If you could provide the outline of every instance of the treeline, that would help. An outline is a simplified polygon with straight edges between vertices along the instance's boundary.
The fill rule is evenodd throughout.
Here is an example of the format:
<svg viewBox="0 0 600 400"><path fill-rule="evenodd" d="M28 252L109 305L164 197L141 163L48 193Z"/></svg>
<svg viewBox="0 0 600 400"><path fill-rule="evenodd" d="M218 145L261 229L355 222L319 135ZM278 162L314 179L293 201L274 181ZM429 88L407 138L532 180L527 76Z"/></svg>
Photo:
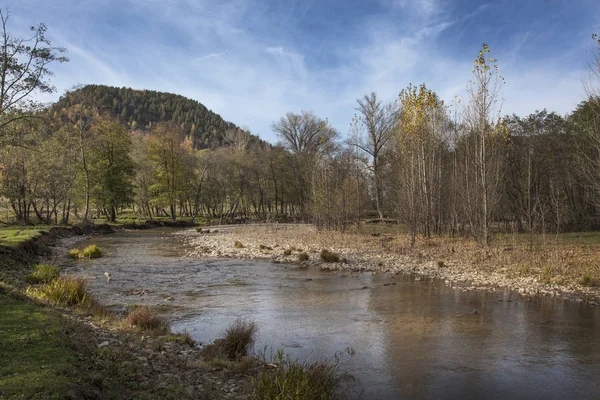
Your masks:
<svg viewBox="0 0 600 400"><path fill-rule="evenodd" d="M164 217L196 219L201 216L227 223L239 219L307 221L321 228L344 230L359 225L366 216L405 225L413 238L444 234L472 236L486 247L495 231L546 233L600 228L600 97L595 89L600 88L600 55L594 59L587 98L566 118L544 110L525 117L501 115L503 80L489 48L485 44L475 59L466 97L447 104L425 85L404 88L396 101L385 105L374 92L357 100L351 131L346 140L325 120L310 112L288 113L271 125L280 142L275 146L262 142L248 132L216 119L199 117L208 110L181 97L152 92L91 86L69 93L55 106L35 114L29 113L16 101L0 108L2 151L0 158L0 195L5 198L16 222L59 224L103 216L113 221L126 209L146 218ZM224 129L212 145L199 144L197 135L215 135L215 129ZM30 90L20 98L25 98L39 81L29 81L32 87L10 84L1 90ZM30 64L23 63L13 75L17 83ZM30 57L55 57L51 49L44 52L30 52ZM42 63L37 75L43 75L47 64ZM51 90L45 82L42 89Z"/></svg>
<svg viewBox="0 0 600 400"><path fill-rule="evenodd" d="M175 94L146 90L136 90L124 87L120 88L102 85L87 85L66 93L52 108L51 112L58 112L62 109L71 107L77 104L81 104L89 108L96 108L99 112L110 115L125 125L128 129L150 131L152 127L161 122L171 122L179 126L184 133L190 138L194 147L199 149L219 147L225 144L226 132L230 130L242 130L234 124L226 121L197 101ZM260 141L258 137L252 136L253 140Z"/></svg>

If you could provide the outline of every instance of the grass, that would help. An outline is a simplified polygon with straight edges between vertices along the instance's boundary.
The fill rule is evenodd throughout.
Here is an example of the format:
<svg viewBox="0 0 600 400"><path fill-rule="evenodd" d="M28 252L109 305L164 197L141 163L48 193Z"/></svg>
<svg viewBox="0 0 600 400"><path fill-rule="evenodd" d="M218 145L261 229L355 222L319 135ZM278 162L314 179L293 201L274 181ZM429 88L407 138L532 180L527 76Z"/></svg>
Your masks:
<svg viewBox="0 0 600 400"><path fill-rule="evenodd" d="M42 233L47 232L50 228L50 226L39 227L23 226L11 226L0 228L0 246L13 247L19 246L23 243L39 237Z"/></svg>
<svg viewBox="0 0 600 400"><path fill-rule="evenodd" d="M75 259L82 258L94 259L102 257L103 254L100 248L96 245L93 244L88 246L81 250L75 248L70 250L69 251L68 256Z"/></svg>
<svg viewBox="0 0 600 400"><path fill-rule="evenodd" d="M266 364L273 367L263 369L252 381L252 399L259 400L277 400L281 399L292 400L319 399L325 400L342 398L346 398L350 388L349 383L353 379L350 375L342 373L339 369L341 354L336 354L333 360L317 361L312 362L308 360L301 362L292 359L281 350Z"/></svg>
<svg viewBox="0 0 600 400"><path fill-rule="evenodd" d="M168 330L168 324L165 320L158 316L153 312L146 306L141 306L134 309L126 316L126 320L129 325L138 329L143 330L166 331Z"/></svg>
<svg viewBox="0 0 600 400"><path fill-rule="evenodd" d="M59 267L53 265L43 264L38 264L34 266L34 271L30 274L25 277L25 281L30 284L48 283L59 277L60 273Z"/></svg>
<svg viewBox="0 0 600 400"><path fill-rule="evenodd" d="M340 260L339 255L336 253L331 252L330 250L324 249L323 249L320 254L321 259L325 262L330 263L339 262Z"/></svg>
<svg viewBox="0 0 600 400"><path fill-rule="evenodd" d="M255 322L242 318L238 318L225 330L224 337L216 340L211 344L204 347L202 351L203 358L208 361L221 360L224 362L228 361L238 361L248 355L251 346L254 342L258 327Z"/></svg>
<svg viewBox="0 0 600 400"><path fill-rule="evenodd" d="M600 286L600 279L598 278L593 277L589 275L583 275L579 281L579 282L582 286L591 287L596 287Z"/></svg>
<svg viewBox="0 0 600 400"><path fill-rule="evenodd" d="M77 355L68 339L67 324L63 318L47 309L29 303L0 290L0 329L2 333L0 343L0 352L2 360L0 364L0 398L47 399L55 399L74 398L80 384L80 368Z"/></svg>
<svg viewBox="0 0 600 400"><path fill-rule="evenodd" d="M234 247L237 248L244 248L245 246L239 241L235 241L234 243Z"/></svg>
<svg viewBox="0 0 600 400"><path fill-rule="evenodd" d="M81 258L85 258L94 259L102 257L102 252L97 246L92 244L86 247L80 252L80 256Z"/></svg>
<svg viewBox="0 0 600 400"><path fill-rule="evenodd" d="M298 254L298 260L301 262L310 260L309 259L309 254L305 252L303 252Z"/></svg>
<svg viewBox="0 0 600 400"><path fill-rule="evenodd" d="M188 332L183 332L181 333L171 333L167 334L164 338L165 342L173 342L189 346L190 347L195 347L197 343L196 342L191 336Z"/></svg>
<svg viewBox="0 0 600 400"><path fill-rule="evenodd" d="M77 249L70 249L68 253L69 258L77 259L80 258L80 251Z"/></svg>
<svg viewBox="0 0 600 400"><path fill-rule="evenodd" d="M222 343L222 349L223 353L228 359L235 360L247 355L250 347L254 342L258 327L254 321L238 318L226 329L224 339Z"/></svg>
<svg viewBox="0 0 600 400"><path fill-rule="evenodd" d="M46 284L36 287L28 287L26 291L27 295L38 300L52 304L62 306L83 305L86 301L91 300L88 296L84 280L80 278L70 277L60 277Z"/></svg>

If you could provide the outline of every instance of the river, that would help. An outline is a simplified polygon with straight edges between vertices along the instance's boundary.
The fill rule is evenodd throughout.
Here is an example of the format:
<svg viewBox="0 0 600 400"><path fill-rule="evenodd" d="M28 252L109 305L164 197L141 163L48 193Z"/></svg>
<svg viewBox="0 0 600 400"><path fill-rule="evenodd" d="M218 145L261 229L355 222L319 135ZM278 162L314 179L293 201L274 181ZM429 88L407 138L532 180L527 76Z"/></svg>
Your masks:
<svg viewBox="0 0 600 400"><path fill-rule="evenodd" d="M95 243L106 253L101 259L78 261L67 267L66 272L86 278L95 297L112 309L123 310L130 306L144 304L159 308L169 320L174 331L186 331L199 341L207 344L218 337L236 317L246 317L258 322L259 330L255 351L283 349L294 358L318 360L352 347L356 355L342 357L342 368L356 377L356 388L363 391L364 399L600 399L600 307L548 297L526 299L510 292L465 292L451 288L436 280L419 280L409 276L363 273L331 272L263 261L223 260L201 260L185 258L185 247L181 238L168 229L143 231L129 231L91 238L79 246ZM111 275L110 283L106 282L105 271Z"/></svg>

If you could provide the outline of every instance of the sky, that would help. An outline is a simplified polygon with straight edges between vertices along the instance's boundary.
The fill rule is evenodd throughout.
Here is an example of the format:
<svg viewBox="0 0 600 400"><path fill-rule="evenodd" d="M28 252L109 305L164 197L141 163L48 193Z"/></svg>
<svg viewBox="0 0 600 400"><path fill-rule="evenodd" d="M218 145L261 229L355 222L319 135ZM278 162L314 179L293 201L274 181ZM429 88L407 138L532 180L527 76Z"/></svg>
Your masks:
<svg viewBox="0 0 600 400"><path fill-rule="evenodd" d="M53 46L66 47L70 63L54 65L52 81L57 90L53 95L38 96L39 101L55 101L67 90L78 84L102 84L177 93L199 101L224 118L272 142L277 140L269 126L287 112L312 111L321 118L326 118L343 136L348 134L357 99L374 91L385 102L396 100L400 91L411 83L417 85L424 83L448 103L458 96L466 97L465 89L472 73L473 61L484 43L488 44L506 81L503 91L502 113L525 115L545 108L563 115L572 111L585 96L583 86L587 75L592 32L600 32L600 0L498 0L494 1L392 0L355 1L351 0L278 0L269 1L247 0L10 0L3 7L10 11L9 32L26 36L28 26L45 22Z"/></svg>

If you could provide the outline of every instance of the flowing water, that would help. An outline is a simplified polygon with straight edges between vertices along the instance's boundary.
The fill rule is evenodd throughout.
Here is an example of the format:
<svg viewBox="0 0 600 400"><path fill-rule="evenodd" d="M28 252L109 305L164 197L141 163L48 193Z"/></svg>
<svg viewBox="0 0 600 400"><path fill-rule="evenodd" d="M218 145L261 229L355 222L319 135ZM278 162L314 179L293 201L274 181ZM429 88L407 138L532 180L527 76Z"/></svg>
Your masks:
<svg viewBox="0 0 600 400"><path fill-rule="evenodd" d="M106 305L119 309L136 304L156 305L168 316L175 331L186 331L204 344L217 338L236 317L249 317L257 322L260 328L255 349L283 349L293 357L317 359L328 358L348 347L354 349L356 355L343 358L342 367L354 375L365 399L419 399L423 398L498 399L600 399L600 308L551 298L540 297L527 300L512 293L464 292L450 288L435 280L418 280L405 276L374 275L370 273L324 272L317 269L259 261L223 260L194 260L184 258L185 246L172 229L115 233L90 240L106 252L102 259L75 262L67 271L88 278L93 294ZM106 282L105 271L111 275L110 283Z"/></svg>

